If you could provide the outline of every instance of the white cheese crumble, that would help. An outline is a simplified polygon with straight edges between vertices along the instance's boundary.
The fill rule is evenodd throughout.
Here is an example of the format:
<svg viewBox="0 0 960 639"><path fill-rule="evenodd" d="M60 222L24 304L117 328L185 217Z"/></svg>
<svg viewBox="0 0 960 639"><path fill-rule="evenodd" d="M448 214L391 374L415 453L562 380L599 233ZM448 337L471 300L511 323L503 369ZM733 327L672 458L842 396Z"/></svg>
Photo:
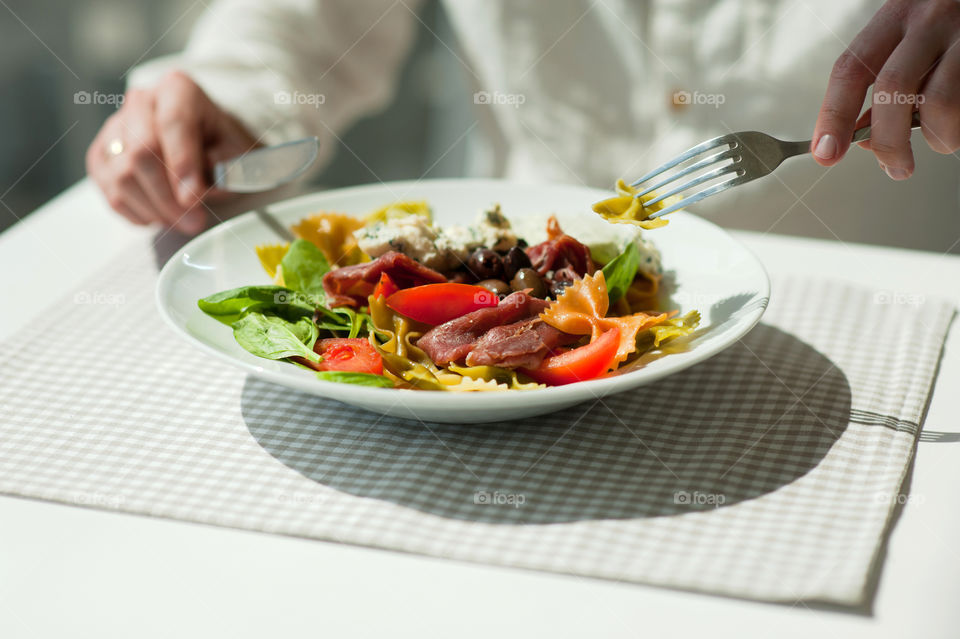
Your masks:
<svg viewBox="0 0 960 639"><path fill-rule="evenodd" d="M375 258L391 250L400 252L434 270L445 271L456 268L467 261L471 252L477 248L484 247L503 252L517 244L517 237L507 219L500 210L499 204L480 212L475 224L469 227L459 226L435 227L424 216L414 215L389 219L361 229L354 234L362 251Z"/></svg>

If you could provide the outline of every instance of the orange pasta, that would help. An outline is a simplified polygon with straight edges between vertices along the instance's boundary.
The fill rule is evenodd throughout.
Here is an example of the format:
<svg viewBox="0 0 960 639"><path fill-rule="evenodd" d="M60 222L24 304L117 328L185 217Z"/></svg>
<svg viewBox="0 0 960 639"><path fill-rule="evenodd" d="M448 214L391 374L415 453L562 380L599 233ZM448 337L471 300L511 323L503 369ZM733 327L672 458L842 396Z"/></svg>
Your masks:
<svg viewBox="0 0 960 639"><path fill-rule="evenodd" d="M588 275L567 288L540 316L547 323L560 331L576 335L591 335L591 340L597 339L602 333L614 327L620 329L620 342L617 352L616 363L623 362L636 348L637 333L669 319L670 313L651 314L639 313L618 317L607 317L609 302L605 279L602 271L598 271L595 275Z"/></svg>
<svg viewBox="0 0 960 639"><path fill-rule="evenodd" d="M363 221L352 216L340 213L321 212L304 219L291 227L296 235L313 243L322 251L332 265L339 266L345 266L359 263L369 259L359 248L353 233L364 225Z"/></svg>

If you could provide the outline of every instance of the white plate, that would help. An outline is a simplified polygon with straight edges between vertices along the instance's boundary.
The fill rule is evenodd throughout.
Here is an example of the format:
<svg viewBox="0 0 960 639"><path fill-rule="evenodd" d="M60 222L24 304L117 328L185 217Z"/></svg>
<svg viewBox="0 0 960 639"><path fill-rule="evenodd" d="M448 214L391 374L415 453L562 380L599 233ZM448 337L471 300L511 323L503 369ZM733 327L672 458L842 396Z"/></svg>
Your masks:
<svg viewBox="0 0 960 639"><path fill-rule="evenodd" d="M270 282L253 250L256 244L279 242L278 236L252 211L214 227L191 241L173 256L161 271L156 290L158 306L166 322L179 334L198 347L258 377L278 384L277 394L293 389L329 398L388 415L432 421L458 423L494 422L556 411L587 400L634 389L702 362L736 342L759 321L769 297L769 279L758 259L730 235L711 223L686 212L671 213L669 226L646 233L660 249L665 272L674 280L670 301L683 313L696 308L702 313L702 329L686 351L651 360L645 367L622 375L534 391L491 393L452 393L373 388L319 381L310 372L287 363L257 358L237 345L229 328L199 311L197 299L233 287ZM551 214L593 216L594 223L604 224L589 208L592 203L609 196L610 192L565 185L533 185L494 180L455 180L388 183L322 192L278 203L267 210L284 226L322 209L361 215L397 199L428 199L439 224L471 224L481 208L498 201L508 217Z"/></svg>

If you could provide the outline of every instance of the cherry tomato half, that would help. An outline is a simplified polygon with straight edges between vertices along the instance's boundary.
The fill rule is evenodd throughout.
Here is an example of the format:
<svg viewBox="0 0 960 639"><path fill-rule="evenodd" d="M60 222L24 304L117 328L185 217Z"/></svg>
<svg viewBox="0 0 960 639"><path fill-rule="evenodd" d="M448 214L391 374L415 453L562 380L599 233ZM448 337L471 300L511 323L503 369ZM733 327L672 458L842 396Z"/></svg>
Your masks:
<svg viewBox="0 0 960 639"><path fill-rule="evenodd" d="M613 327L588 344L545 358L537 369L522 369L525 373L538 382L550 385L562 385L595 378L607 372L614 364L620 339L620 329Z"/></svg>
<svg viewBox="0 0 960 639"><path fill-rule="evenodd" d="M401 290L386 298L386 305L393 310L409 318L432 325L437 325L482 308L496 306L499 302L498 297L482 287L458 283L439 283L424 285Z"/></svg>
<svg viewBox="0 0 960 639"><path fill-rule="evenodd" d="M320 363L309 362L308 365L318 371L343 371L369 373L379 375L383 373L382 359L366 338L330 338L317 341L313 350L324 358Z"/></svg>

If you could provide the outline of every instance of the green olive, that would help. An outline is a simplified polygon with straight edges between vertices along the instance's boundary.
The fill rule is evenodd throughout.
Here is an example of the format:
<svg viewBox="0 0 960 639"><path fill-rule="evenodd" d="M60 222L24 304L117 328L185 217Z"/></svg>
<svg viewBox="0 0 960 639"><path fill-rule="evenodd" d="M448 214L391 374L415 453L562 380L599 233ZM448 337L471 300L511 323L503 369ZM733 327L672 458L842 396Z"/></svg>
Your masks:
<svg viewBox="0 0 960 639"><path fill-rule="evenodd" d="M510 283L511 288L515 291L527 289L531 289L531 296L539 298L545 298L547 293L543 280L535 270L531 268L520 268Z"/></svg>
<svg viewBox="0 0 960 639"><path fill-rule="evenodd" d="M487 290L492 294L502 299L505 296L511 292L511 286L502 280L496 279L487 279L479 282L477 285L482 287Z"/></svg>

